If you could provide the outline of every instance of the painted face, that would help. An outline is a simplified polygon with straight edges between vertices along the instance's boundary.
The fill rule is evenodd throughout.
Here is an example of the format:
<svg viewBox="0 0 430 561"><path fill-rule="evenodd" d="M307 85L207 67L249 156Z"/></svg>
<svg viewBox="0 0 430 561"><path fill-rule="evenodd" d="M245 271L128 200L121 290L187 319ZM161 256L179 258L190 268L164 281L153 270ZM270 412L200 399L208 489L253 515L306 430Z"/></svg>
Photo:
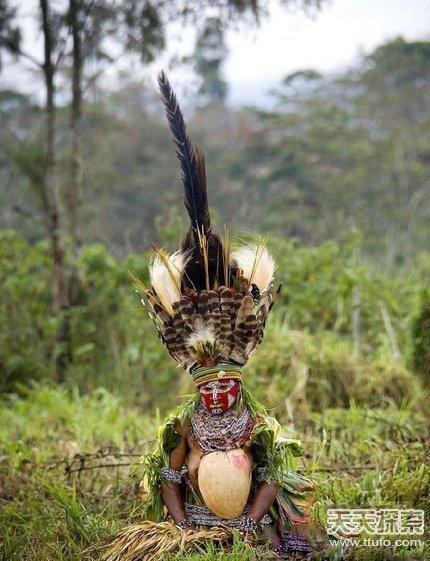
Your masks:
<svg viewBox="0 0 430 561"><path fill-rule="evenodd" d="M223 379L221 380L211 381L199 387L199 389L203 404L206 409L213 414L222 414L232 407L236 400L240 387L239 382L231 379Z"/></svg>

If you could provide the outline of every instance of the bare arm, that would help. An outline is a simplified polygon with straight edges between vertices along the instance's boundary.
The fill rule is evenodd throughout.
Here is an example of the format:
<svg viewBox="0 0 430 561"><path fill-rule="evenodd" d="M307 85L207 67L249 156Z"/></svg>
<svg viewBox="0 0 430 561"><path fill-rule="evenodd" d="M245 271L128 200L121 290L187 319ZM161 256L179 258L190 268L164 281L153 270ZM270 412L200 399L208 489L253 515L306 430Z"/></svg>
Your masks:
<svg viewBox="0 0 430 561"><path fill-rule="evenodd" d="M278 490L278 486L274 483L262 483L262 484L257 491L254 497L251 507L249 511L248 516L258 523L261 519L268 511L275 499Z"/></svg>
<svg viewBox="0 0 430 561"><path fill-rule="evenodd" d="M185 507L180 485L175 484L163 481L161 485L161 493L163 502L167 508L175 524L177 524L187 518L185 511ZM175 470L181 470L185 461L187 449L186 448L186 440L183 434L182 438L178 446L170 453L169 467Z"/></svg>

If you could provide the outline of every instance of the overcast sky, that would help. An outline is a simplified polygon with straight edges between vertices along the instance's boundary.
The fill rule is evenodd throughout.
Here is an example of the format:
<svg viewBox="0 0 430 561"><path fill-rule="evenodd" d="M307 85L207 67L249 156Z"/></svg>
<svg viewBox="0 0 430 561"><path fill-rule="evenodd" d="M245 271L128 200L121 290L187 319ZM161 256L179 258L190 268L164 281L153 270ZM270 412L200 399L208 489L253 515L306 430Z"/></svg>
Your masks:
<svg viewBox="0 0 430 561"><path fill-rule="evenodd" d="M368 52L380 43L400 35L409 40L422 39L430 39L430 0L334 0L329 3L312 19L302 14L289 14L279 8L273 9L271 18L252 36L248 34L230 34L228 42L231 52L225 68L225 73L231 85L232 101L248 101L249 96L247 92L252 91L252 96L260 98L268 85L274 85L287 74L301 68L312 68L322 71L335 71L354 63L361 52Z"/></svg>
<svg viewBox="0 0 430 561"><path fill-rule="evenodd" d="M223 70L230 87L230 101L235 104L242 103L266 105L267 101L266 91L276 85L285 75L299 69L312 68L325 72L336 71L354 63L360 53L367 53L380 43L400 35L409 40L430 39L430 0L331 0L316 15L308 16L298 11L286 11L273 4L269 16L257 30L230 31L226 37L230 53ZM5 69L1 76L2 87L15 87L34 93L39 88L36 81L20 66L15 64ZM27 49L36 54L41 48L31 22L31 14L37 4L34 0L19 0L21 18L28 41ZM173 33L178 37L170 41L170 51L188 55L194 41L191 33L176 29ZM181 89L178 83L189 79L185 71L172 72L177 88ZM149 70L151 77L165 64L165 59L154 63Z"/></svg>

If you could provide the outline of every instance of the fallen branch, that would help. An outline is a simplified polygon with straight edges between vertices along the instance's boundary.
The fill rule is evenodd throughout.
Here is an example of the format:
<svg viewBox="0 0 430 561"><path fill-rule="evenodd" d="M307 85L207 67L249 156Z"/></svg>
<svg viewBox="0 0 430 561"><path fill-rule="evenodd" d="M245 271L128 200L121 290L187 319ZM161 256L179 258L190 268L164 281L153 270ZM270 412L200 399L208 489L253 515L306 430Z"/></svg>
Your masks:
<svg viewBox="0 0 430 561"><path fill-rule="evenodd" d="M70 465L65 468L65 472L69 475L71 474L89 470L107 468L125 467L129 467L131 463L127 462L122 463L100 464L88 466L83 465L75 469L70 469Z"/></svg>

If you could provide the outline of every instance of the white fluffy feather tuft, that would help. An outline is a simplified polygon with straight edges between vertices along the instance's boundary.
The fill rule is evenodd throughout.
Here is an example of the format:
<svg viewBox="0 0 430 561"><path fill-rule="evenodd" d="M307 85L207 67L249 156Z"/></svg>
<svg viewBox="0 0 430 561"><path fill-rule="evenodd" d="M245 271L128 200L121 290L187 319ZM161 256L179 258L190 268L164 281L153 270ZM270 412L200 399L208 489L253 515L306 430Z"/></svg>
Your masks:
<svg viewBox="0 0 430 561"><path fill-rule="evenodd" d="M182 275L186 265L187 259L185 255L179 251L171 255L166 254L159 249L154 256L149 267L150 278L151 284L160 301L161 304L171 316L173 313L173 303L179 300L181 296L180 288Z"/></svg>
<svg viewBox="0 0 430 561"><path fill-rule="evenodd" d="M212 344L215 343L215 334L212 328L206 325L202 320L198 320L195 324L193 332L187 337L186 342L187 346L192 348L197 349L203 344L210 343Z"/></svg>
<svg viewBox="0 0 430 561"><path fill-rule="evenodd" d="M260 244L243 246L236 249L232 253L232 257L237 264L243 271L243 275L249 282L249 284L255 284L259 289L261 294L268 289L274 278L274 274L276 266L273 257L268 251L264 244Z"/></svg>

